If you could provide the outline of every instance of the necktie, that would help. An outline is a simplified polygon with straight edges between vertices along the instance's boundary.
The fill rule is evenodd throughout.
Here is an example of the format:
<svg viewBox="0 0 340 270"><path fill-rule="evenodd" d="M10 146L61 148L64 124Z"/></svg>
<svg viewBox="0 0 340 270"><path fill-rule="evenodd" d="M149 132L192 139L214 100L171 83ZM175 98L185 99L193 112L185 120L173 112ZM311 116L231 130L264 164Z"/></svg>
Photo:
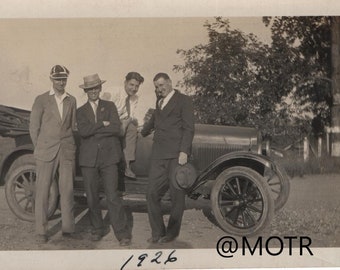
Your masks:
<svg viewBox="0 0 340 270"><path fill-rule="evenodd" d="M94 102L92 102L93 106L94 114L95 118L95 122L97 122L97 109L98 105Z"/></svg>
<svg viewBox="0 0 340 270"><path fill-rule="evenodd" d="M128 95L125 100L125 105L128 117L130 117L131 112L130 103L130 96Z"/></svg>
<svg viewBox="0 0 340 270"><path fill-rule="evenodd" d="M160 110L162 110L163 102L164 102L164 98L161 98L158 103L158 106Z"/></svg>

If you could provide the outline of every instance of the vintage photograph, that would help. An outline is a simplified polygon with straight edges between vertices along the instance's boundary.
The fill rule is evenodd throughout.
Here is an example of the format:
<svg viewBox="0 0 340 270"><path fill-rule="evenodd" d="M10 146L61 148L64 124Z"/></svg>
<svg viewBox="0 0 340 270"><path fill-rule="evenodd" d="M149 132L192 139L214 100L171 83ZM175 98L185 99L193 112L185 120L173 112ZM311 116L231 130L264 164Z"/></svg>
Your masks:
<svg viewBox="0 0 340 270"><path fill-rule="evenodd" d="M183 254L213 254L221 259L232 256L236 251L248 256L289 256L312 257L320 251L331 250L336 254L340 243L340 17L331 15L280 15L260 16L130 17L32 18L0 18L0 68L3 88L0 103L0 252L11 257L18 251L24 251L26 257L34 251L51 251L47 254L52 257L57 251L75 254L90 251L110 252L119 259L112 269L178 269L182 264L191 269L209 268L209 257L197 258L196 263L185 261ZM330 262L319 257L312 266L339 266L340 260ZM294 267L296 265L283 263L264 266ZM233 266L250 267L246 262L239 264L234 259Z"/></svg>

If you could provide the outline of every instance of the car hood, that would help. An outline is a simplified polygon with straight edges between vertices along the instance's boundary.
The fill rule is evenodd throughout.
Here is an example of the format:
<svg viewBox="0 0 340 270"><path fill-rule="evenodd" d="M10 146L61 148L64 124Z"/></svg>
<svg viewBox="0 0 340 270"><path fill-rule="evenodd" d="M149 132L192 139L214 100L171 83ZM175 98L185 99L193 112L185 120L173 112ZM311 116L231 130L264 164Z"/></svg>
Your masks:
<svg viewBox="0 0 340 270"><path fill-rule="evenodd" d="M216 144L220 144L241 145L252 145L257 144L258 140L259 133L257 129L248 127L230 126L217 125L195 124L195 132L194 143L203 144L201 143Z"/></svg>

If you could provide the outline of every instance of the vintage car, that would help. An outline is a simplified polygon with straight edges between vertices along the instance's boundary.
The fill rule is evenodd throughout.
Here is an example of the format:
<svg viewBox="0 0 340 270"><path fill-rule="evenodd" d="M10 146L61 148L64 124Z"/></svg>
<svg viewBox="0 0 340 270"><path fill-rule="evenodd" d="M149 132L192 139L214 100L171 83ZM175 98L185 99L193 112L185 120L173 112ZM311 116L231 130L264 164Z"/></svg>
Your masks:
<svg viewBox="0 0 340 270"><path fill-rule="evenodd" d="M268 154L270 150L268 144L261 141L260 133L255 128L196 124L191 161L197 172L197 178L192 182L180 180L177 184L187 192L186 204L187 208L201 209L207 218L229 234L240 235L251 235L260 233L270 222L276 210L281 209L288 199L290 186L288 174ZM0 179L5 186L6 199L10 208L15 215L22 220L33 221L34 217L35 175L35 164L33 156L33 148L28 131L29 119L29 111L0 105L0 135L13 138L17 146L2 159L0 166ZM146 137L138 136L136 159L133 165L133 170L137 176L137 181L121 177L121 183L125 183L125 191L122 197L125 205L146 211L145 196L152 141L152 134ZM84 198L85 194L80 171L77 165L74 187L75 199ZM49 214L51 217L58 206L58 189L55 181L50 189ZM164 200L163 204L166 212L168 200ZM76 134L76 140L79 144L79 138Z"/></svg>

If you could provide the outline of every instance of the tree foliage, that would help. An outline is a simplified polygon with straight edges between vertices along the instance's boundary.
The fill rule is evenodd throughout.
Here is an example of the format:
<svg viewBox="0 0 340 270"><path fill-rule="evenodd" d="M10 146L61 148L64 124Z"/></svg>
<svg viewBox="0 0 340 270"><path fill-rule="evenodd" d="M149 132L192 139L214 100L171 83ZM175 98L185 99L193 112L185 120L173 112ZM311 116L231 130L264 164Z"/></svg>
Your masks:
<svg viewBox="0 0 340 270"><path fill-rule="evenodd" d="M272 37L272 42L271 47L273 55L279 55L283 50L289 52L289 61L283 65L277 65L276 71L285 75L285 79L291 82L291 86L287 90L289 91L293 109L299 113L309 113L313 118L313 126L316 133L322 130L324 125L330 125L330 109L332 105L331 80L331 27L332 17L310 16L308 17L263 17L264 24L271 29Z"/></svg>
<svg viewBox="0 0 340 270"><path fill-rule="evenodd" d="M185 59L185 64L175 66L175 70L184 72L184 78L182 83L189 93L194 93L193 97L198 121L204 123L235 125L258 125L262 120L261 118L272 111L274 103L271 98L263 98L268 92L261 84L262 80L258 80L262 75L261 66L260 62L267 58L268 50L268 46L259 42L253 34L246 35L240 31L231 29L229 21L218 17L214 23L207 23L204 25L208 31L209 43L205 45L198 45L188 50L178 50L178 53Z"/></svg>
<svg viewBox="0 0 340 270"><path fill-rule="evenodd" d="M274 131L277 125L298 120L301 128L305 130L308 125L306 121L308 115L318 116L324 122L329 121L329 108L331 100L329 79L330 75L330 17L263 17L264 24L271 29L272 37L272 44L263 44L254 34L245 34L239 30L231 29L229 21L218 16L213 23L206 22L204 26L207 31L209 40L207 44L200 44L188 50L181 49L176 52L184 59L184 65L175 65L174 70L183 73L182 87L192 94L198 122L216 124L256 126L270 136Z"/></svg>

